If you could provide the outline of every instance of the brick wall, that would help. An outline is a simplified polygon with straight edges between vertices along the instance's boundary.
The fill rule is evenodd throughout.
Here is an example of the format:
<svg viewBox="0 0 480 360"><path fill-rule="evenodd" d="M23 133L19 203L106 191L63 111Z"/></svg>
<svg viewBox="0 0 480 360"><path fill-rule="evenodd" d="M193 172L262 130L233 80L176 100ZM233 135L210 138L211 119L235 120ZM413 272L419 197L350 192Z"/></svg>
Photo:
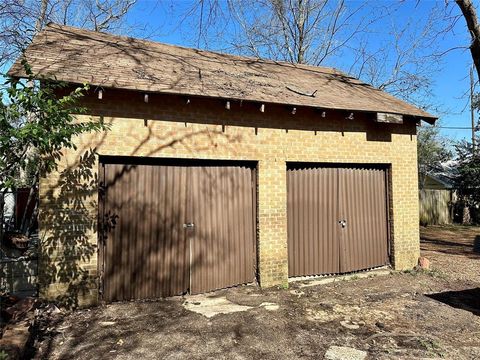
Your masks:
<svg viewBox="0 0 480 360"><path fill-rule="evenodd" d="M86 135L76 140L78 149L66 151L56 172L41 180L40 225L43 240L41 270L43 296L50 298L61 296L63 300L81 304L94 302L97 298L97 245L96 222L98 200L97 181L98 155L147 156L156 157L253 160L258 162L258 256L261 286L286 285L288 273L287 258L286 177L286 162L293 161L390 164L391 169L390 189L391 205L392 260L395 269L406 269L415 266L419 253L416 129L414 121L407 121L404 125L380 124L373 122L374 115L355 113L354 120L346 120L347 112L327 110L325 118L315 109L297 108L296 114L291 114L291 107L267 104L264 113L259 111L260 104L233 102L229 111L222 100L191 98L188 104L185 97L151 94L146 104L141 93L104 90L102 101L91 93L84 101L94 119L101 118L112 127L107 133ZM92 116L78 116L79 121L88 121Z"/></svg>

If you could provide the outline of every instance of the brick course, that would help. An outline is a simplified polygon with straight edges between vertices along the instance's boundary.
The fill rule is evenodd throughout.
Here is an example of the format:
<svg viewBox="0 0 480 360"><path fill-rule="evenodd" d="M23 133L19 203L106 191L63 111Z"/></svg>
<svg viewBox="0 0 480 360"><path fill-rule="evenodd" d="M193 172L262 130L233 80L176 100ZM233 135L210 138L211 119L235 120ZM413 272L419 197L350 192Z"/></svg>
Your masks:
<svg viewBox="0 0 480 360"><path fill-rule="evenodd" d="M80 305L96 302L98 298L96 221L98 201L97 176L99 155L138 156L181 158L253 160L258 162L258 266L261 286L286 285L288 274L287 253L286 162L306 161L315 162L388 164L390 168L390 216L392 240L392 263L396 269L411 269L416 263L419 253L416 133L416 125L411 119L400 125L374 123L374 114L354 113L354 120L348 120L344 111L327 110L325 119L316 109L298 108L294 116L290 107L266 104L264 114L259 111L260 104L232 102L230 111L220 99L191 98L189 104L180 96L150 94L148 103L143 103L143 93L114 90L104 90L102 101L92 93L84 99L89 115L76 116L80 122L101 117L112 128L106 133L84 135L76 140L77 150L65 150L57 171L42 179L40 185L40 227L43 251L40 272L43 276L42 295L48 298L60 298Z"/></svg>

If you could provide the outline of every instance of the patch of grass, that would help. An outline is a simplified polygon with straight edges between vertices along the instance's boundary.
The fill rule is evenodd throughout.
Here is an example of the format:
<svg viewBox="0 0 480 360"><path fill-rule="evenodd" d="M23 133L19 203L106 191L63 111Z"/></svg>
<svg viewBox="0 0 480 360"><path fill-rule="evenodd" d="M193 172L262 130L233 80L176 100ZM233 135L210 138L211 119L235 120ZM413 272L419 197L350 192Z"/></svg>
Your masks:
<svg viewBox="0 0 480 360"><path fill-rule="evenodd" d="M433 269L427 270L419 268L415 268L413 269L403 270L402 273L414 276L422 275L422 274L430 276L434 278L445 279L447 279L447 275L441 271L437 269Z"/></svg>
<svg viewBox="0 0 480 360"><path fill-rule="evenodd" d="M280 285L279 286L280 289L287 290L289 287L288 281L287 283L284 283Z"/></svg>
<svg viewBox="0 0 480 360"><path fill-rule="evenodd" d="M0 350L0 360L8 360L9 356L4 350Z"/></svg>
<svg viewBox="0 0 480 360"><path fill-rule="evenodd" d="M444 354L442 349L440 345L437 341L433 339L429 339L419 338L418 343L427 351L429 355L438 356L443 358Z"/></svg>
<svg viewBox="0 0 480 360"><path fill-rule="evenodd" d="M447 275L443 272L437 269L432 269L430 270L424 270L424 273L432 277L442 279L447 279Z"/></svg>
<svg viewBox="0 0 480 360"><path fill-rule="evenodd" d="M408 270L403 270L402 273L405 274L411 275L414 276L416 276L420 273L417 270L413 269L406 269Z"/></svg>

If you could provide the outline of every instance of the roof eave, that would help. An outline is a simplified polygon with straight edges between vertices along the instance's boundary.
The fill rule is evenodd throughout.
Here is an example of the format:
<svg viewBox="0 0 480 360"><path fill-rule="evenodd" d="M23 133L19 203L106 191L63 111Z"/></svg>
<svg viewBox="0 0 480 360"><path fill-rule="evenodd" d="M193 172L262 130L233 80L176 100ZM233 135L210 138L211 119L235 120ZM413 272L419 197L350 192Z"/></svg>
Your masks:
<svg viewBox="0 0 480 360"><path fill-rule="evenodd" d="M212 96L203 96L196 94L183 93L164 91L158 91L135 89L97 84L92 83L89 85L100 87L106 89L131 91L155 94L160 94L182 96L201 98L207 98L211 99L214 98L227 101L229 100L234 101L247 101L255 103L262 103L274 105L279 105L320 109L351 112L372 113L385 112L393 114L401 115L413 121L417 122L424 121L433 126L438 119L438 117L432 116L426 116L414 115L392 111L365 109L345 108L326 106L317 106L294 103L294 102L287 103L283 102L275 102L258 99L247 99L238 97ZM18 79L26 78L26 75L24 71L19 69L19 58L14 63L7 73L8 76ZM66 80L65 80L53 79L62 82L68 83L74 85L80 85L82 84Z"/></svg>

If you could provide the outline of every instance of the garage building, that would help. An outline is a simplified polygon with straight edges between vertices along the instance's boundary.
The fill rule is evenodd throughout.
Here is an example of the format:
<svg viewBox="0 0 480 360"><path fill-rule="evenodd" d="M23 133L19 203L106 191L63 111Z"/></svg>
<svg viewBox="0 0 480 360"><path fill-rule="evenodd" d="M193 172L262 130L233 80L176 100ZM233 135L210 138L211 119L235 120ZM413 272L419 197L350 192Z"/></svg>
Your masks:
<svg viewBox="0 0 480 360"><path fill-rule="evenodd" d="M353 272L388 265L400 270L414 267L419 255L417 152L416 126L423 120L432 123L436 117L334 69L254 59L163 44L51 24L34 38L24 55L35 73L71 84L91 84L90 92L81 100L88 112L77 116L79 122L100 119L111 127L106 133L87 134L76 139L77 149L65 150L57 171L40 180L41 286L43 296L77 304L162 297L192 293L200 293L242 284L257 283L261 286L288 285L289 278ZM20 58L9 71L11 76L25 77Z"/></svg>

